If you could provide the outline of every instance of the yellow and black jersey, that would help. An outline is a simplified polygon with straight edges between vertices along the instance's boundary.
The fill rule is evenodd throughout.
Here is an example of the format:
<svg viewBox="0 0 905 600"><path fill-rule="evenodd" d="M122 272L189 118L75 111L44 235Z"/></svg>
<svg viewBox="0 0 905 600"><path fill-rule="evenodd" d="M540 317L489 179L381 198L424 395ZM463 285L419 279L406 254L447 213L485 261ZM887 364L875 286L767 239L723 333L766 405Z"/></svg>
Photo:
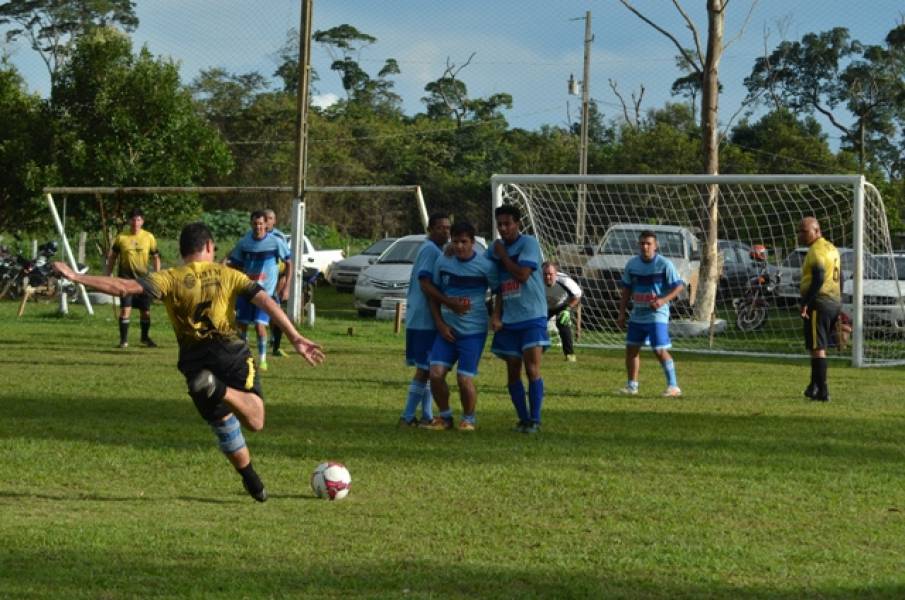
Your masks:
<svg viewBox="0 0 905 600"><path fill-rule="evenodd" d="M237 339L235 315L236 297L243 296L250 299L263 289L243 273L220 264L209 262L193 262L188 264L154 273L139 280L146 293L164 303L181 349L203 341Z"/></svg>
<svg viewBox="0 0 905 600"><path fill-rule="evenodd" d="M841 280L840 257L839 253L835 246L824 238L820 237L811 244L802 265L802 273L800 285L800 292L803 298L807 295L812 283L814 270L821 269L824 275L823 282L815 298L827 298L838 302L841 297Z"/></svg>
<svg viewBox="0 0 905 600"><path fill-rule="evenodd" d="M127 233L119 233L114 240L110 251L118 256L118 276L126 278L138 278L146 276L150 272L148 268L150 257L159 253L155 237L144 229L135 234Z"/></svg>

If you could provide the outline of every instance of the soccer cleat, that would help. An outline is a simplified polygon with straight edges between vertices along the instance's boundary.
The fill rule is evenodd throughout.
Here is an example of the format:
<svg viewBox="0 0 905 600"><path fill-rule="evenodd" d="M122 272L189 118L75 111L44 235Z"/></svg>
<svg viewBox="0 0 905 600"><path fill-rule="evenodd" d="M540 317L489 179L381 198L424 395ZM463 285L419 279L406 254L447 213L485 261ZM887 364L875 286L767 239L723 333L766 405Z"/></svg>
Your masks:
<svg viewBox="0 0 905 600"><path fill-rule="evenodd" d="M261 372L266 372L268 369L268 365L266 361L259 363L259 367L258 367Z"/></svg>
<svg viewBox="0 0 905 600"><path fill-rule="evenodd" d="M814 400L818 392L818 387L815 383L810 383L804 391L804 396L808 398Z"/></svg>
<svg viewBox="0 0 905 600"><path fill-rule="evenodd" d="M252 481L244 477L242 478L243 486L250 496L258 502L265 502L268 496L263 483L255 473Z"/></svg>
<svg viewBox="0 0 905 600"><path fill-rule="evenodd" d="M523 430L522 428L522 433L529 434L537 434L540 430L540 423L534 422L529 422L525 424Z"/></svg>
<svg viewBox="0 0 905 600"><path fill-rule="evenodd" d="M680 397L682 393L681 389L677 386L669 386L662 394L663 397L669 397L673 398Z"/></svg>
<svg viewBox="0 0 905 600"><path fill-rule="evenodd" d="M423 424L419 424L419 427L423 429L436 431L447 430L451 430L454 426L452 417L435 416L430 422Z"/></svg>
<svg viewBox="0 0 905 600"><path fill-rule="evenodd" d="M398 421L398 427L401 428L415 427L419 426L419 421L414 416L410 419L406 419L405 417L400 417Z"/></svg>
<svg viewBox="0 0 905 600"><path fill-rule="evenodd" d="M568 362L577 362L577 359L575 354L569 354L565 356L565 360Z"/></svg>
<svg viewBox="0 0 905 600"><path fill-rule="evenodd" d="M623 395L637 395L639 390L638 391L638 387L634 387L629 385L627 385L620 389L619 388L619 393Z"/></svg>
<svg viewBox="0 0 905 600"><path fill-rule="evenodd" d="M462 420L459 422L458 429L460 431L465 431L469 432L471 431L475 431L476 428L474 423L470 421Z"/></svg>
<svg viewBox="0 0 905 600"><path fill-rule="evenodd" d="M532 424L529 422L519 420L511 431L519 433L525 433L526 428Z"/></svg>
<svg viewBox="0 0 905 600"><path fill-rule="evenodd" d="M117 346L118 348L123 349L128 348L128 342L120 342Z"/></svg>
<svg viewBox="0 0 905 600"><path fill-rule="evenodd" d="M811 398L813 401L824 402L830 402L830 397L827 389L819 389L819 387Z"/></svg>
<svg viewBox="0 0 905 600"><path fill-rule="evenodd" d="M149 338L145 338L140 341L140 343L146 347L151 348L156 348L158 347L156 343L152 340Z"/></svg>
<svg viewBox="0 0 905 600"><path fill-rule="evenodd" d="M285 351L281 349L277 349L272 352L272 355L276 357L282 357L284 358L289 356L289 354Z"/></svg>

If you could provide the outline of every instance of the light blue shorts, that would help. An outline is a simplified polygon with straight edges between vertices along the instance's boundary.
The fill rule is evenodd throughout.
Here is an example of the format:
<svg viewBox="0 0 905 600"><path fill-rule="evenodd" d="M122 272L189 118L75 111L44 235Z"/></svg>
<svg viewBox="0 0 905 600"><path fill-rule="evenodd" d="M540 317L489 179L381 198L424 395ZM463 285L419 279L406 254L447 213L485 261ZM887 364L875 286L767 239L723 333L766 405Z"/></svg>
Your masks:
<svg viewBox="0 0 905 600"><path fill-rule="evenodd" d="M651 347L655 350L662 350L671 348L671 341L668 329L668 323L657 322L655 323L637 323L629 321L627 330L626 339L626 346L642 346L649 342Z"/></svg>
<svg viewBox="0 0 905 600"><path fill-rule="evenodd" d="M438 334L432 348L430 365L440 365L450 368L458 362L457 374L469 377L476 377L478 373L478 366L486 340L487 332L469 335L457 335L455 342L449 342Z"/></svg>
<svg viewBox="0 0 905 600"><path fill-rule="evenodd" d="M430 365L431 350L437 335L436 330L406 329L406 364L428 372Z"/></svg>
<svg viewBox="0 0 905 600"><path fill-rule="evenodd" d="M501 358L512 357L522 357L525 350L537 346L542 347L544 351L551 345L547 328L545 323L541 325L535 325L518 329L510 329L505 326L494 334L491 349L492 353Z"/></svg>
<svg viewBox="0 0 905 600"><path fill-rule="evenodd" d="M250 302L245 298L241 296L237 298L236 305L237 321L244 324L257 323L268 325L270 321L270 316L264 310L259 308Z"/></svg>

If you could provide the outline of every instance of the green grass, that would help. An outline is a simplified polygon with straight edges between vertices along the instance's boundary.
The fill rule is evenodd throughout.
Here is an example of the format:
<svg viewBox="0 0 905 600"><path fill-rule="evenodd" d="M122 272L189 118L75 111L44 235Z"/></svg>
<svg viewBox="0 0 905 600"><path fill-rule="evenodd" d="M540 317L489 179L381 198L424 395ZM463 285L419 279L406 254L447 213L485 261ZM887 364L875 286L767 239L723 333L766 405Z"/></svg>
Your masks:
<svg viewBox="0 0 905 600"><path fill-rule="evenodd" d="M161 307L155 307L154 334L162 348L115 350L116 325L109 306L88 319L76 305L70 317L57 317L51 304L32 304L18 321L13 303L0 303L0 449L0 598L639 598L800 598L904 597L905 593L905 450L900 369L857 370L831 364L832 403L807 403L800 396L808 375L806 363L675 355L685 398L662 400L662 374L650 354L642 357L642 395L626 399L613 393L624 381L620 352L580 351L578 364L564 363L557 348L547 354L544 365L547 396L543 433L531 437L510 432L514 419L501 362L488 356L480 365L477 433L395 429L411 372L402 363L403 337L393 335L390 323L356 319L349 295L337 296L328 288L317 290L318 325L305 333L324 344L329 362L315 370L296 357L273 360L263 379L268 411L265 431L245 435L272 498L263 506L249 499L191 404L175 366L176 349ZM353 474L353 491L346 500L334 503L315 499L307 484L311 469L323 459L342 460Z"/></svg>

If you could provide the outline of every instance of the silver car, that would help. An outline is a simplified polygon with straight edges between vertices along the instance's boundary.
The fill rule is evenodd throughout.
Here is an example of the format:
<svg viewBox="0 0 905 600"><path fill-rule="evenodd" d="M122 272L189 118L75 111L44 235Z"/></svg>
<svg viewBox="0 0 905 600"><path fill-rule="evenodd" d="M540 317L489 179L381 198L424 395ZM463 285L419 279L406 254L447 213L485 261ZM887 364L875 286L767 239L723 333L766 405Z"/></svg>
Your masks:
<svg viewBox="0 0 905 600"><path fill-rule="evenodd" d="M397 238L389 237L374 242L359 254L335 263L331 268L332 282L338 292L353 292L359 275L366 268L376 262L379 257Z"/></svg>
<svg viewBox="0 0 905 600"><path fill-rule="evenodd" d="M406 298L413 265L419 249L426 238L425 233L400 237L382 253L376 262L362 271L357 280L354 291L354 304L360 316L375 316L384 298ZM486 241L480 237L475 238L475 252L483 252L486 248Z"/></svg>
<svg viewBox="0 0 905 600"><path fill-rule="evenodd" d="M876 255L865 261L864 278L862 283L863 301L863 321L865 330L883 333L894 333L900 335L905 333L905 255L894 254L892 255ZM844 282L842 290L842 310L850 315L853 311L853 279Z"/></svg>
<svg viewBox="0 0 905 600"><path fill-rule="evenodd" d="M777 289L777 295L788 302L797 303L801 298L800 286L801 274L801 267L808 251L808 247L799 247L788 254L779 267L781 282ZM853 277L855 253L851 248L838 248L840 259L843 283ZM865 260L869 260L870 255L865 252Z"/></svg>

